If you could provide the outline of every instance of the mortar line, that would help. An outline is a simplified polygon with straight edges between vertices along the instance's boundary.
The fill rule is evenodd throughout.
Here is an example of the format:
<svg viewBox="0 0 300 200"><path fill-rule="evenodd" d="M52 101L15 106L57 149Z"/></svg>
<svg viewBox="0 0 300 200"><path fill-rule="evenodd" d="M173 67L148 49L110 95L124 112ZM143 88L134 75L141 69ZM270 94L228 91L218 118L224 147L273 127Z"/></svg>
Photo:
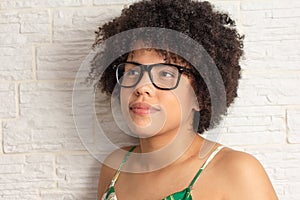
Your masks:
<svg viewBox="0 0 300 200"><path fill-rule="evenodd" d="M289 144L288 137L289 133L288 135L288 125L287 112L288 108L286 106L285 111L285 130L286 128L285 132L286 136L285 135L285 140L286 144Z"/></svg>
<svg viewBox="0 0 300 200"><path fill-rule="evenodd" d="M4 148L3 133L3 123L1 119L0 121L0 134L1 148L0 155L3 155L4 153Z"/></svg>
<svg viewBox="0 0 300 200"><path fill-rule="evenodd" d="M0 10L0 13L13 12L17 10L23 12L38 11L42 10L55 9L86 9L98 7L104 7L102 8L111 7L118 7L126 5L128 5L128 3L124 3L108 4L103 4L95 5L93 1L91 5L91 3L84 5L76 6L72 5L68 6L69 5L63 6L52 6L54 7L48 6L42 6L22 8L23 7L17 8L5 8Z"/></svg>
<svg viewBox="0 0 300 200"><path fill-rule="evenodd" d="M54 20L53 9L49 9L49 17L50 31L50 41L51 45L53 43L54 33Z"/></svg>
<svg viewBox="0 0 300 200"><path fill-rule="evenodd" d="M36 45L34 45L32 46L33 50L32 48L33 54L33 61L32 66L33 64L32 68L33 72L33 80L35 80L36 82L37 78L37 54L36 47L37 49Z"/></svg>
<svg viewBox="0 0 300 200"><path fill-rule="evenodd" d="M16 114L16 115L17 120L20 116L20 84L17 82L15 82L15 98Z"/></svg>

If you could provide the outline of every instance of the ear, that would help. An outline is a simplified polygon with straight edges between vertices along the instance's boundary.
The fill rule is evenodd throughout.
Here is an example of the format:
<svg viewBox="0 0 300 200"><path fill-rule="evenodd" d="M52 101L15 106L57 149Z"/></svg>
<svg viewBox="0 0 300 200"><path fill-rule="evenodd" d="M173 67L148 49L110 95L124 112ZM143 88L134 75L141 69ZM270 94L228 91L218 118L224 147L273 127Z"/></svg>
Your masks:
<svg viewBox="0 0 300 200"><path fill-rule="evenodd" d="M193 105L193 109L196 111L200 111L200 108L199 103L197 98L194 98Z"/></svg>

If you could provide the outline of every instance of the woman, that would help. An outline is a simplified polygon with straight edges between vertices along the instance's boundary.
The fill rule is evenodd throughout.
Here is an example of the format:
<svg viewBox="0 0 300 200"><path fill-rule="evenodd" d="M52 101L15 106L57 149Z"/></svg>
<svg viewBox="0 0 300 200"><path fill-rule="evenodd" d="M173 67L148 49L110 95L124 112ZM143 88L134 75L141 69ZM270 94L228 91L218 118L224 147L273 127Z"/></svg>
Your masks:
<svg viewBox="0 0 300 200"><path fill-rule="evenodd" d="M221 106L216 105L217 112L213 113L213 98L227 99L225 103L227 107L232 103L237 94L238 79L240 78L240 69L239 60L243 53L242 48L242 37L237 33L234 23L226 14L215 11L209 2L196 2L189 0L151 0L138 2L123 10L120 16L100 27L96 38L95 47L105 40L119 33L140 27L157 27L170 29L182 33L201 44L215 63L221 76L225 91L225 98L220 97L209 90L209 85L213 82L207 82L206 76L210 75L210 69L201 73L194 64L196 59L201 60L203 66L210 61L203 56L199 59L193 56L188 61L180 52L190 51L183 42L178 41L176 52L170 50L172 45L168 43L167 35L161 35L156 38L165 38L158 42L163 44L165 49L153 48L153 43L157 42L154 38L148 40L137 35L133 35L133 50L118 57L104 72L99 84L103 91L110 95L114 92L116 86L123 116L131 132L139 138L139 145L122 148L127 152L125 156L119 156L118 151L114 152L108 157L101 170L98 193L98 199L117 199L122 200L131 199L192 199L267 200L273 200L277 199L275 192L265 171L259 162L249 154L233 150L220 144L209 141L199 135L209 128L215 127L226 112ZM123 46L124 42L119 41L114 47L107 47L106 52L115 51ZM92 71L95 76L99 75L96 64ZM115 168L106 163L116 163L120 167ZM213 83L221 87L220 80ZM203 150L205 144L211 147Z"/></svg>

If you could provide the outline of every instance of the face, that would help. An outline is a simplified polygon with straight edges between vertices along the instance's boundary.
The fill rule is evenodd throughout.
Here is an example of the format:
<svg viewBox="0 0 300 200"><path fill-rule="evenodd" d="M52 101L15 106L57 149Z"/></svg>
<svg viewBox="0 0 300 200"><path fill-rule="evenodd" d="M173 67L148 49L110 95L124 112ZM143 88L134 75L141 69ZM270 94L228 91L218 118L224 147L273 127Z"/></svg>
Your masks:
<svg viewBox="0 0 300 200"><path fill-rule="evenodd" d="M162 90L157 88L152 84L148 74L148 72L144 72L143 76L136 86L129 88L122 87L120 95L123 115L131 131L142 138L149 137L166 133L174 133L182 126L188 124L192 124L194 111L198 106L190 81L185 75L181 76L179 84L177 88L172 90ZM163 57L154 50L137 50L130 54L127 61L134 62L146 65L148 64L165 63ZM179 65L181 64L175 63L173 63Z"/></svg>

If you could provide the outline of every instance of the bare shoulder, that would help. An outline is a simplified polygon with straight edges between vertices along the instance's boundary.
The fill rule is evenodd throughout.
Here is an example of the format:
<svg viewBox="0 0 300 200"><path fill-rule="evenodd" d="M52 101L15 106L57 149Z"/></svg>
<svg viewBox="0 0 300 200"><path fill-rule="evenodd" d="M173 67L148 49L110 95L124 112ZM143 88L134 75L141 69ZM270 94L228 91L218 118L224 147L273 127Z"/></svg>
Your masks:
<svg viewBox="0 0 300 200"><path fill-rule="evenodd" d="M241 199L272 200L276 200L277 198L275 192L267 174L265 170L259 161L253 156L247 153L239 151L234 150L229 148L225 148L222 152L218 159L218 167L220 171L222 168L222 176L226 181L231 186L227 188L228 194L231 197L228 199Z"/></svg>
<svg viewBox="0 0 300 200"><path fill-rule="evenodd" d="M102 164L100 171L100 177L98 183L98 199L101 199L102 195L105 193L109 186L113 178L125 155L132 147L125 147L116 150L109 154Z"/></svg>
<svg viewBox="0 0 300 200"><path fill-rule="evenodd" d="M261 169L262 167L262 166L258 160L253 156L252 155L245 152L234 150L230 148L224 148L222 155L220 158L222 160L220 160L223 166L228 168L230 169L231 168L242 169L250 167L250 168Z"/></svg>

